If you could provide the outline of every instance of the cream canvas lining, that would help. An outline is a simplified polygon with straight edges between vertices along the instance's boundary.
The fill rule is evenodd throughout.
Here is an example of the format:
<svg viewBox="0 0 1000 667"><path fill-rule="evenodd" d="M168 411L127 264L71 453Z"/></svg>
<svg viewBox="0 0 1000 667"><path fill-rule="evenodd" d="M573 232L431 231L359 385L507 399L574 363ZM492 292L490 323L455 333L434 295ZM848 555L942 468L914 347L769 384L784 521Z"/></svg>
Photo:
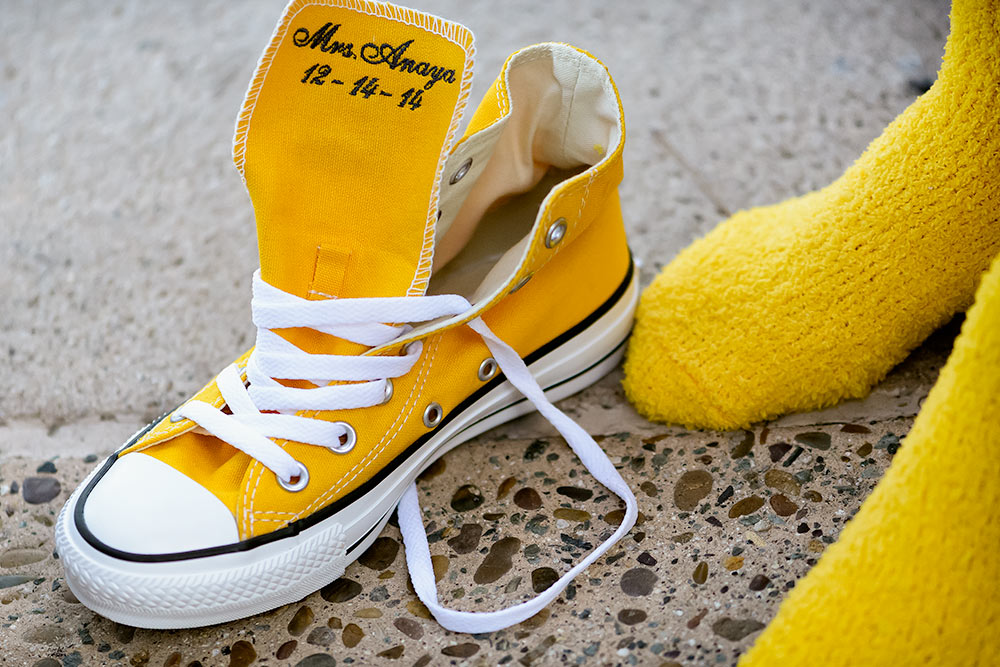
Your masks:
<svg viewBox="0 0 1000 667"><path fill-rule="evenodd" d="M573 48L560 44L543 44L523 50L513 57L505 70L511 109L500 121L466 140L467 151L457 151L447 162L441 198L442 215L438 225L434 267L428 294L458 293L475 303L482 301L509 280L518 267L542 203L556 185L598 163L620 143L622 126L617 99L607 72L599 63ZM453 186L447 179L471 157L470 173Z"/></svg>

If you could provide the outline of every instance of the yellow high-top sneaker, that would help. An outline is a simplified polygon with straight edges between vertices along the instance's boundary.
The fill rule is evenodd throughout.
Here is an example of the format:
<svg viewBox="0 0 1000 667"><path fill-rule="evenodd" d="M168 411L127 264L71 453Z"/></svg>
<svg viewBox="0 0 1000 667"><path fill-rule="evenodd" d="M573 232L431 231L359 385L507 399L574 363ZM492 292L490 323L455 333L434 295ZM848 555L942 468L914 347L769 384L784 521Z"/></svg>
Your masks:
<svg viewBox="0 0 1000 667"><path fill-rule="evenodd" d="M374 541L397 504L410 572L419 597L449 630L484 632L514 624L534 614L633 526L637 512L633 495L594 440L550 403L595 382L619 362L638 294L616 191L622 175L623 117L616 89L604 66L587 53L563 44L540 44L512 54L459 142L453 142L472 80L473 38L463 26L392 5L352 0L293 0L262 57L237 122L234 155L256 211L261 269L253 277L253 319L258 331L256 345L174 412L146 427L89 476L66 504L55 531L69 586L84 605L114 620L143 628L181 628L229 621L295 601L333 580ZM625 501L625 520L613 534L538 598L493 613L456 612L439 606L413 480L449 449L489 428L536 409L554 424L596 479Z"/></svg>

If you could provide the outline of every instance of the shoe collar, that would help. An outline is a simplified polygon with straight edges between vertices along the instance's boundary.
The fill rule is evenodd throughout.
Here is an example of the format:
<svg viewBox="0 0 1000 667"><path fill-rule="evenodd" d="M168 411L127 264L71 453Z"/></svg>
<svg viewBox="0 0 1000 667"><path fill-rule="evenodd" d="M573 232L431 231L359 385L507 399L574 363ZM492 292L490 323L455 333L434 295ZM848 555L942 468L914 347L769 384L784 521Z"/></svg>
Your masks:
<svg viewBox="0 0 1000 667"><path fill-rule="evenodd" d="M521 287L579 235L602 210L609 195L615 191L623 176L624 117L619 94L605 66L591 54L564 43L542 43L519 50L507 59L500 74L471 120L469 129L446 160L440 200L441 212L436 234L437 246L463 226L471 226L498 201L531 189L542 178L537 166L540 162L563 169L589 164L583 171L555 185L542 202L529 233L504 254L470 300L474 307L462 315L424 324L391 345L369 351L376 354L469 322ZM559 137L540 130L554 125L565 128ZM555 243L547 242L550 232L559 235ZM564 228L560 235L552 230L556 225ZM559 118L559 124L550 121L551 114Z"/></svg>

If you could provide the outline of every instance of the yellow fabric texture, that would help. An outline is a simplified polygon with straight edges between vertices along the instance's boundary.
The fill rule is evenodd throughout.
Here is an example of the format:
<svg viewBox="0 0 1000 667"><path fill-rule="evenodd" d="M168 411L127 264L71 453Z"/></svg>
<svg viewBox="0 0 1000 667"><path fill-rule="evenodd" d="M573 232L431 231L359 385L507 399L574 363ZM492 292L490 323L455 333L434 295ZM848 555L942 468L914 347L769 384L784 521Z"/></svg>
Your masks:
<svg viewBox="0 0 1000 667"><path fill-rule="evenodd" d="M351 261L338 297L421 295L428 275L436 209L436 183L464 108L471 79L472 35L464 27L409 10L367 2L302 0L290 6L260 64L241 113L233 150L254 205L263 279L281 289L305 297L313 276L318 245L351 253ZM424 226L411 224L414 219L425 220Z"/></svg>
<svg viewBox="0 0 1000 667"><path fill-rule="evenodd" d="M358 433L358 444L349 452L337 455L321 447L278 441L290 454L310 468L309 486L297 493L286 492L267 469L231 447L192 428L192 422L164 420L124 453L142 451L167 463L209 489L233 511L242 539L270 532L338 500L365 483L427 431L421 416L428 403L438 402L446 414L483 385L476 375L481 362L491 355L479 335L453 322L443 323L424 339L424 354L409 375L395 379L393 397L385 404L357 410L308 413L324 419L348 421ZM583 320L611 296L627 274L630 260L617 192L622 172L622 141L598 164L558 184L535 219L528 256L500 294L477 307L490 327L522 355L529 354ZM316 292L338 289L341 296L404 294L431 237L408 232L422 227L424 212L411 211L409 222L394 212L385 233L399 233L409 246L396 254L412 259L406 281L388 270L388 282L366 295L360 279L381 277L384 257L368 254L371 245L384 250L371 236L386 220L379 217L384 209L367 212L370 230L341 231L339 202L352 194L346 191L322 205L306 202L334 228L299 226L295 217L263 217L257 196L253 197L259 222L274 228L261 234L261 267L273 261L265 255L264 242L281 245L283 227L293 237L279 251L282 265L292 263L287 254L297 254L301 263L278 284L308 298L325 298ZM249 190L270 178L265 173L252 177L253 169L264 171L267 164L254 157L253 133L265 127L285 137L297 135L297 126L263 120L259 103L251 118L244 113L238 127L249 127L245 153ZM343 355L349 347L338 341L297 329L290 338L301 347L328 352L330 345ZM260 68L268 67L268 54L276 53L271 71L300 22L284 17ZM511 109L497 107L497 95L507 96L502 73L477 116L499 122ZM567 228L563 241L550 250L543 238L550 222L563 217ZM296 163L298 151L306 149L289 144L286 151L269 154L279 172ZM338 36L346 35L347 19L331 19L324 4L322 15L310 16L309 27L342 21ZM393 183L384 183L381 197L386 206L397 206L406 193L398 195ZM199 399L221 406L222 400L214 381L199 393ZM413 152L403 142L392 148L393 159L407 161ZM262 81L261 100L272 78L259 73L247 99ZM378 118L402 112L416 117L422 110L382 109ZM530 273L531 281L511 295L508 287ZM381 22L398 8L377 6ZM424 192L424 204L437 201L437 189ZM289 193L289 207L309 193ZM433 173L435 162L409 166ZM428 23L440 20L410 16L409 22ZM401 343L373 353L398 353ZM237 164L243 154L237 134ZM386 34L381 27L372 27L377 35ZM439 132L438 141L445 144L447 136ZM288 16L302 8L292 4ZM463 141L480 129L472 127ZM302 187L288 181L283 187Z"/></svg>
<svg viewBox="0 0 1000 667"><path fill-rule="evenodd" d="M978 279L1000 247L1000 135L997 118L1000 100L1000 6L993 0L955 0L943 64L935 85L903 112L843 175L827 188L776 205L740 212L678 255L643 294L627 356L624 385L628 397L647 418L695 427L738 428L788 412L824 408L847 398L861 397L928 335L971 302Z"/></svg>
<svg viewBox="0 0 1000 667"><path fill-rule="evenodd" d="M964 667L994 665L1000 660L1000 489L1000 257L983 280L951 356L889 470L855 516L809 574L790 593L775 618L740 662L741 667L814 665L839 666L951 665Z"/></svg>

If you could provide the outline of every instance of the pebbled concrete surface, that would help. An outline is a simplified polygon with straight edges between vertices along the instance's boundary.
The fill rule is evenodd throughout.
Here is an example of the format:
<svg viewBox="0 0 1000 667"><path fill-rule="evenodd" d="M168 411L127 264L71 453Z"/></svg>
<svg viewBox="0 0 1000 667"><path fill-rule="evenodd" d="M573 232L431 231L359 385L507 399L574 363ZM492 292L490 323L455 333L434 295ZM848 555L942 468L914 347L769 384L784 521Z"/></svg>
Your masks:
<svg viewBox="0 0 1000 667"><path fill-rule="evenodd" d="M747 648L776 610L784 593L810 568L878 481L912 419L898 418L877 423L799 427L762 426L746 433L696 433L660 426L644 436L622 431L599 440L637 495L641 514L637 527L535 617L501 632L467 636L442 630L411 591L398 527L388 525L373 546L336 581L296 603L240 621L206 628L165 632L138 630L110 622L81 606L69 591L53 549L51 530L59 506L91 466L78 458L58 459L40 473L35 458L4 462L0 484L0 636L7 651L0 659L3 665L224 665L272 664L311 667L334 664L314 656L330 656L342 665L549 665L730 665ZM465 611L487 609L528 599L610 532L621 520L620 504L595 482L558 438L501 438L485 436L449 453L421 476L421 496L440 599ZM10 480L60 481L59 493L49 502L31 503L32 494L10 492ZM466 460L482 462L470 470Z"/></svg>
<svg viewBox="0 0 1000 667"><path fill-rule="evenodd" d="M0 356L0 577L28 577L0 591L0 664L151 664L238 664L249 642L258 664L293 664L312 653L330 653L342 664L380 662L399 664L493 663L509 655L518 665L580 659L586 664L730 664L757 634L728 639L771 618L781 597L776 586L748 596L748 580L763 572L789 586L808 569L811 540L831 539L891 458L883 449L861 456L864 437L838 430L847 423L869 427L873 445L888 432L902 437L947 354L956 327L946 328L899 368L866 400L757 427L752 452L736 458L708 443L728 443L732 434L690 434L644 422L624 401L615 374L563 405L599 435L636 487L648 481L663 498L643 494L645 542L631 541L599 564L574 601L562 597L542 623L489 637L452 636L413 612L401 553L390 567L389 597L370 605L384 571L357 564L349 571L365 592L349 602L332 603L315 594L302 603L316 613L301 636L288 634L296 605L255 619L195 632L133 633L94 616L67 597L48 527L60 503L91 464L84 457L108 453L144 422L181 402L250 343L249 276L257 264L252 212L229 155L233 123L255 63L283 6L280 1L154 3L6 0L0 20ZM942 0L697 2L476 2L413 0L418 7L463 22L477 34L477 100L510 52L533 41L560 40L584 47L607 62L623 94L628 130L623 206L645 283L682 247L737 209L805 192L829 182L934 78L947 30L948 3ZM764 428L791 443L799 432L829 431L834 443L815 482L822 501L797 502L811 511L808 540L786 527L760 533L761 546L736 530L725 512L739 497L715 504L726 484L768 500L774 491L745 476L775 466ZM558 530L542 536L510 521L513 499L496 499L507 466L497 462L482 483L487 503L467 516L446 509L462 480L454 470L426 483L428 519L453 532L472 522L492 531L477 548L511 536L523 542L504 586L518 575L526 583L498 596L525 594L533 572L531 542L548 554L559 547ZM514 457L551 432L545 421L531 416L491 432L468 447L470 457ZM712 510L686 519L670 499L684 473L703 469L713 476ZM449 553L446 534L436 553L454 561L440 591L471 590L483 553ZM29 476L60 480L60 495L36 506L26 503L22 487ZM658 576L652 593L632 598L620 588L623 574L642 566ZM718 513L724 526L698 526L694 541L672 541L682 525ZM704 559L711 574L741 581L698 589L691 572ZM608 508L583 506L595 523L570 535L596 538ZM418 640L391 623L396 613L421 624ZM560 499L538 479L545 512L560 509ZM726 570L735 546L748 551L744 567ZM352 648L343 633L351 622L365 634ZM548 474L569 473L574 464L565 456ZM675 456L654 469L651 459L668 448ZM291 635L300 645L285 657L276 657ZM793 473L820 465L800 458ZM823 481L855 492L819 490ZM532 480L518 471L515 492ZM458 600L474 608L482 592ZM57 473L35 472L50 459ZM647 467L633 467L638 456L649 456ZM645 551L658 565L635 561Z"/></svg>

